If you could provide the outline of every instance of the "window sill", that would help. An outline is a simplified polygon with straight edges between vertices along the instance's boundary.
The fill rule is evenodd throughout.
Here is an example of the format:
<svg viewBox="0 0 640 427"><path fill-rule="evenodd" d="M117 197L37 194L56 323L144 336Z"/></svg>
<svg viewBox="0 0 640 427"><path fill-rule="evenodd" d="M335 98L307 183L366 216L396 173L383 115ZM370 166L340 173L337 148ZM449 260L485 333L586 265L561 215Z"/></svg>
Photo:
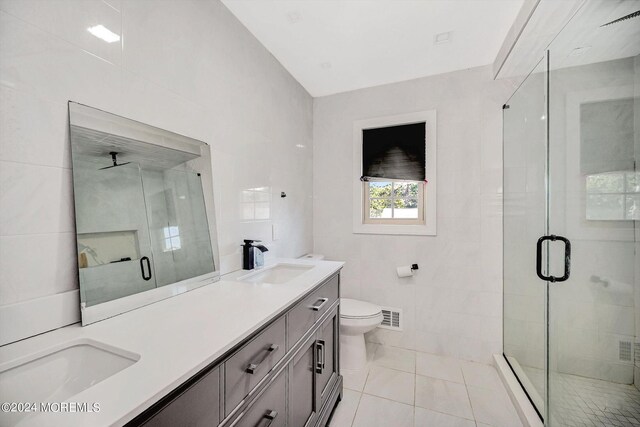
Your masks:
<svg viewBox="0 0 640 427"><path fill-rule="evenodd" d="M353 234L369 234L392 235L413 235L432 236L436 236L436 224L418 225L379 224L369 224L355 223L353 229Z"/></svg>

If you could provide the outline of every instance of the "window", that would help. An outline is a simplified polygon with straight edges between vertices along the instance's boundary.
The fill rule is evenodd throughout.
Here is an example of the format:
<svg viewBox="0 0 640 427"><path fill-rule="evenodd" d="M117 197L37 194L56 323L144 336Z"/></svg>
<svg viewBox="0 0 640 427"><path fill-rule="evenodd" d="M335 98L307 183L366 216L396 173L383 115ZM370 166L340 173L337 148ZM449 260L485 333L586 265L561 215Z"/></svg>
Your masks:
<svg viewBox="0 0 640 427"><path fill-rule="evenodd" d="M241 212L242 220L247 221L252 221L269 220L271 217L271 187L256 187L242 190L241 199Z"/></svg>
<svg viewBox="0 0 640 427"><path fill-rule="evenodd" d="M354 233L436 235L436 147L435 110L404 115L366 120L354 122Z"/></svg>
<svg viewBox="0 0 640 427"><path fill-rule="evenodd" d="M164 239L163 240L163 251L166 252L173 251L181 249L181 241L179 227L177 226L169 226L163 228Z"/></svg>
<svg viewBox="0 0 640 427"><path fill-rule="evenodd" d="M621 171L586 175L586 220L640 220L640 172L625 172Z"/></svg>
<svg viewBox="0 0 640 427"><path fill-rule="evenodd" d="M364 183L365 187L364 193L369 196L363 198L366 205L363 210L364 218L364 223L379 224L424 224L424 205L423 201L424 189L424 182L408 181L372 181Z"/></svg>

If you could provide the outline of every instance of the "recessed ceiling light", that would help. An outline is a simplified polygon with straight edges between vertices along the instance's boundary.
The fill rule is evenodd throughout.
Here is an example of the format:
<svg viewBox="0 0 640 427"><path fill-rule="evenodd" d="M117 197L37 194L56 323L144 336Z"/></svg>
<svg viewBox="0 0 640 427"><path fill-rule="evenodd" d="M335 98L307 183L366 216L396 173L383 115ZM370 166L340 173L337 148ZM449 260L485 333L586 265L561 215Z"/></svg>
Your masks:
<svg viewBox="0 0 640 427"><path fill-rule="evenodd" d="M305 148L305 145L301 144L296 144L295 146L298 148Z"/></svg>
<svg viewBox="0 0 640 427"><path fill-rule="evenodd" d="M91 34L109 43L116 42L120 40L120 36L114 33L102 25L96 25L87 29Z"/></svg>
<svg viewBox="0 0 640 427"><path fill-rule="evenodd" d="M439 45L437 44L442 44L447 43L451 41L452 33L450 30L449 32L445 32L436 34L434 37L434 44Z"/></svg>
<svg viewBox="0 0 640 427"><path fill-rule="evenodd" d="M592 46L584 46L582 47L578 47L572 50L569 54L569 56L580 56L587 52L591 47Z"/></svg>
<svg viewBox="0 0 640 427"><path fill-rule="evenodd" d="M331 62L324 62L320 64L320 67L323 69L328 69L332 68L332 66Z"/></svg>
<svg viewBox="0 0 640 427"><path fill-rule="evenodd" d="M302 16L300 12L296 10L289 12L285 15L287 19L290 24L295 24L301 21L302 20Z"/></svg>

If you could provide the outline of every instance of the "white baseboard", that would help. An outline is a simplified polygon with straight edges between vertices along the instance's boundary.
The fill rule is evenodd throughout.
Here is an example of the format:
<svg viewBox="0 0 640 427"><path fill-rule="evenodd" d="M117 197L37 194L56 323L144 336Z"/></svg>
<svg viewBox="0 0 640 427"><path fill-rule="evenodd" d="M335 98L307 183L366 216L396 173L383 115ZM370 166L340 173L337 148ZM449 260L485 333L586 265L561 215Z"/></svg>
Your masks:
<svg viewBox="0 0 640 427"><path fill-rule="evenodd" d="M81 321L80 320L80 304L79 289L12 304L0 306L0 346L20 340Z"/></svg>
<svg viewBox="0 0 640 427"><path fill-rule="evenodd" d="M522 422L525 427L543 427L543 423L537 413L505 359L502 354L494 354L493 357L494 364L516 410Z"/></svg>

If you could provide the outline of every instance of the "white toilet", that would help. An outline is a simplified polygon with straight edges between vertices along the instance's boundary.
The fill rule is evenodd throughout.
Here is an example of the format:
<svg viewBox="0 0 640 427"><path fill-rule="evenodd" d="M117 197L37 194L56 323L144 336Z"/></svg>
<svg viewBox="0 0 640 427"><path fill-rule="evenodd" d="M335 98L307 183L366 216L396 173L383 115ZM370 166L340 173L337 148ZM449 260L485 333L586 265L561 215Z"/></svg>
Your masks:
<svg viewBox="0 0 640 427"><path fill-rule="evenodd" d="M340 337L341 369L352 370L360 370L364 368L366 364L366 348L364 334L374 329L381 324L383 317L380 306L367 302L345 298L340 298Z"/></svg>

